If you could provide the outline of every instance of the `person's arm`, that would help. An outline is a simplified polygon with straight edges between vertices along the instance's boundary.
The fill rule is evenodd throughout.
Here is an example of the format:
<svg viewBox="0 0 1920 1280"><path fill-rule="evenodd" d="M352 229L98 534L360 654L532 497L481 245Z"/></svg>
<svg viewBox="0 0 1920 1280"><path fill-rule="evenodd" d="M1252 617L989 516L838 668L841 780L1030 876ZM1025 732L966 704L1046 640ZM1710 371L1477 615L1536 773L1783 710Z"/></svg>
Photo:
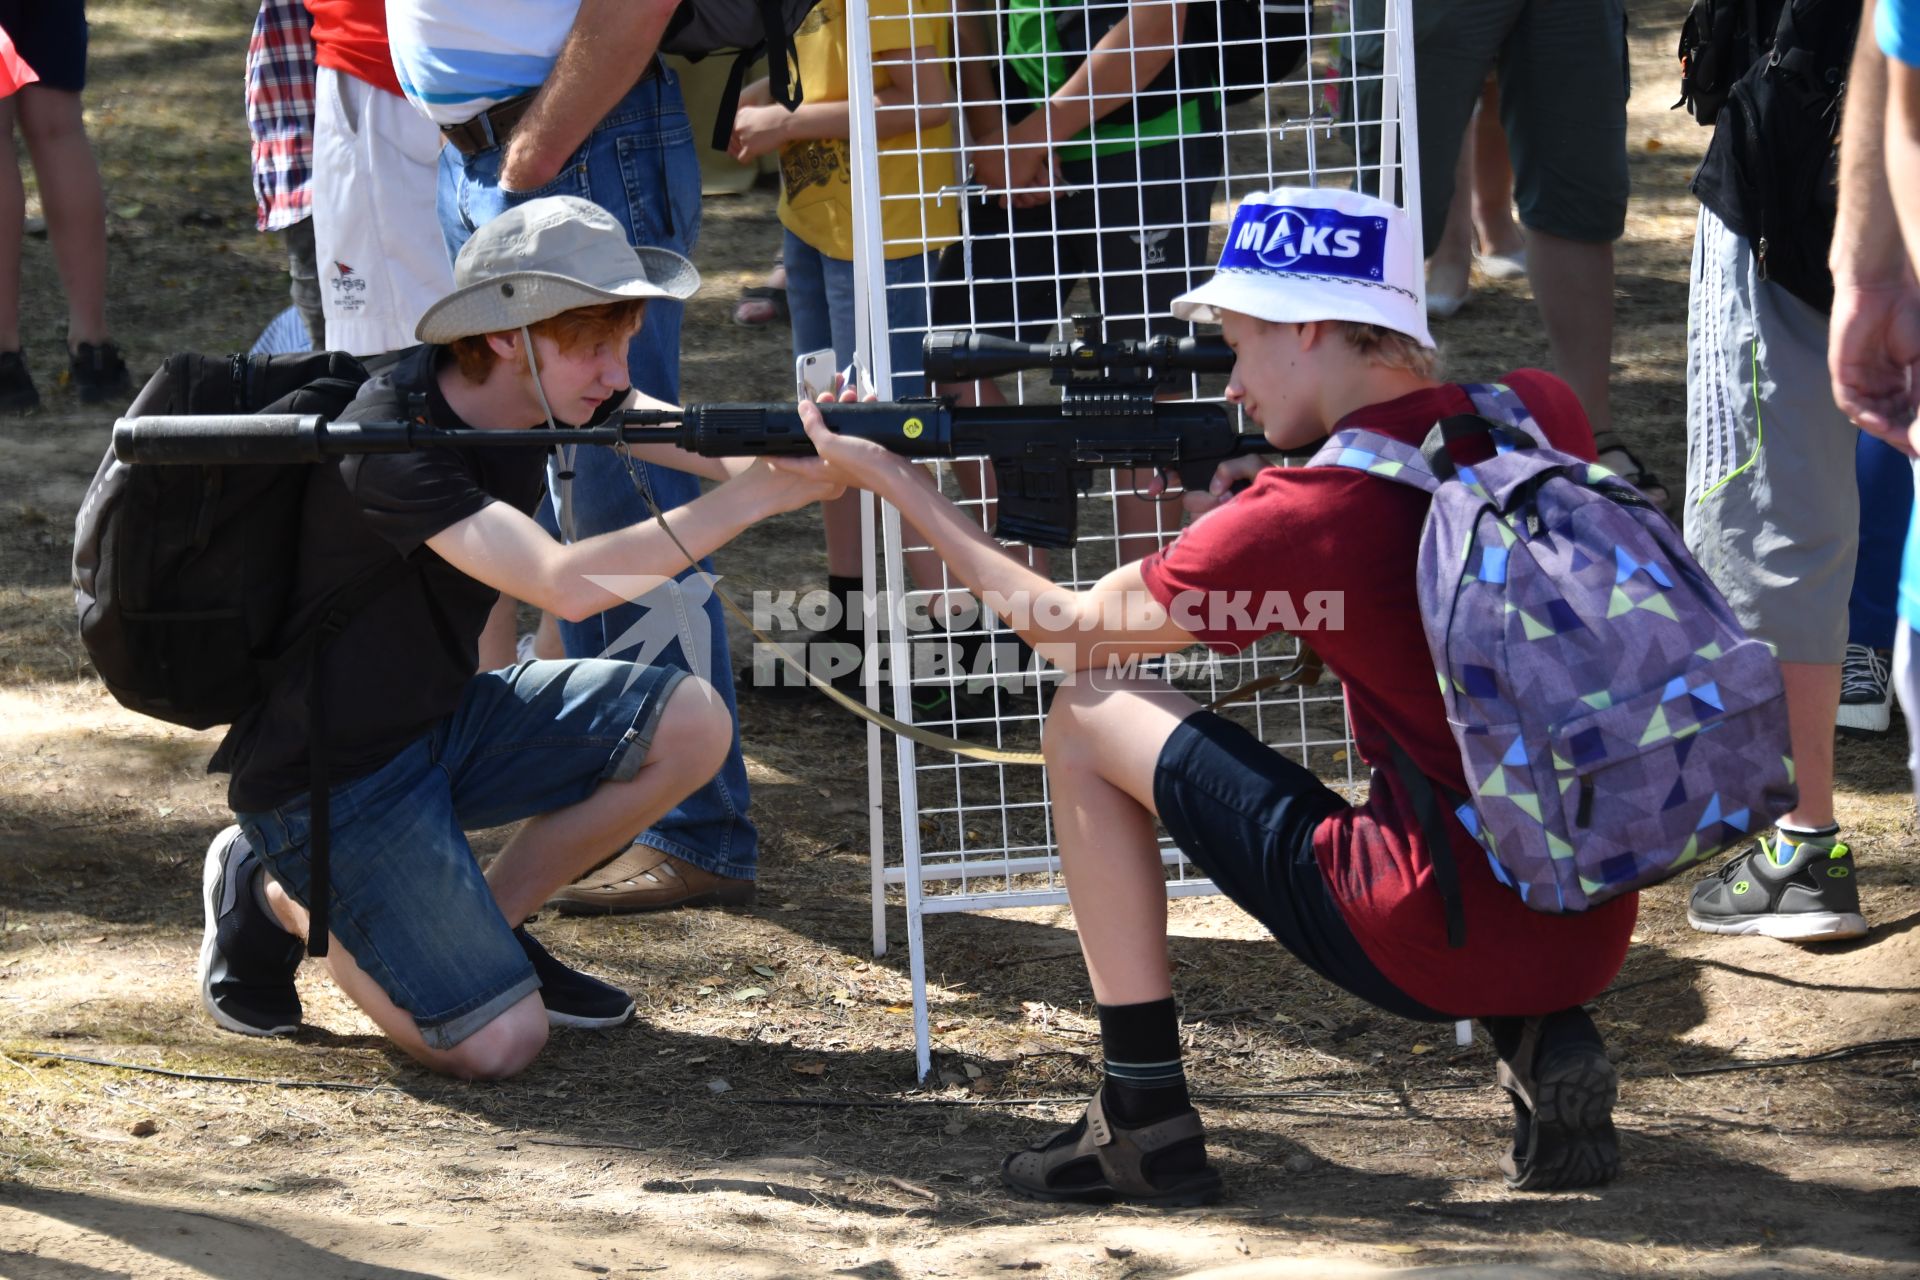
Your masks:
<svg viewBox="0 0 1920 1280"><path fill-rule="evenodd" d="M528 191L550 183L585 138L630 89L652 58L679 0L580 0L574 23L547 78L511 134L501 166L499 183L510 190Z"/></svg>
<svg viewBox="0 0 1920 1280"><path fill-rule="evenodd" d="M955 577L1010 622L1019 635L1047 660L1066 670L1081 670L1109 660L1174 652L1196 643L1195 636L1178 626L1146 588L1138 561L1119 567L1085 591L1076 593L1012 558L970 516L941 494L929 471L871 441L843 436L826 427L814 404L803 402L800 411L819 458L782 458L775 464L780 471L828 478L874 491L902 510Z"/></svg>
<svg viewBox="0 0 1920 1280"><path fill-rule="evenodd" d="M1004 128L1005 116L1000 102L997 77L991 68L1000 53L993 13L981 7L985 0L961 0L955 21L955 47L958 60L958 84L968 130L973 137L980 138L996 135Z"/></svg>
<svg viewBox="0 0 1920 1280"><path fill-rule="evenodd" d="M915 131L926 132L944 125L952 116L952 93L936 48L930 46L876 51L873 55L876 78L884 71L889 84L874 91L877 138L882 141ZM795 141L851 138L851 105L847 100L805 101L792 112L777 104L742 106L736 115L730 148L733 158L744 163Z"/></svg>
<svg viewBox="0 0 1920 1280"><path fill-rule="evenodd" d="M1098 41L1082 64L1044 105L1001 134L980 138L969 157L977 179L991 189L1017 192L1040 185L1051 163L1051 151L1136 97L1171 61L1187 15L1184 0L1135 0L1126 16ZM1015 204L1035 204L1051 198L1044 193L1029 191L1025 197L1014 197Z"/></svg>
<svg viewBox="0 0 1920 1280"><path fill-rule="evenodd" d="M1862 429L1911 454L1905 428L1913 406L1912 368L1920 353L1920 302L1888 180L1887 147L1894 126L1888 103L1888 62L1874 35L1875 4L1870 0L1862 17L1848 79L1841 135L1839 209L1829 260L1836 293L1830 318L1828 364L1835 403Z"/></svg>
<svg viewBox="0 0 1920 1280"><path fill-rule="evenodd" d="M481 582L570 621L580 621L632 597L595 582L596 577L620 586L637 577L671 578L690 567L674 536L695 559L703 558L763 518L839 495L838 482L769 467L762 459L739 476L671 513L671 538L656 519L570 544L558 543L530 517L505 502L494 502L427 539L426 545L456 569Z"/></svg>

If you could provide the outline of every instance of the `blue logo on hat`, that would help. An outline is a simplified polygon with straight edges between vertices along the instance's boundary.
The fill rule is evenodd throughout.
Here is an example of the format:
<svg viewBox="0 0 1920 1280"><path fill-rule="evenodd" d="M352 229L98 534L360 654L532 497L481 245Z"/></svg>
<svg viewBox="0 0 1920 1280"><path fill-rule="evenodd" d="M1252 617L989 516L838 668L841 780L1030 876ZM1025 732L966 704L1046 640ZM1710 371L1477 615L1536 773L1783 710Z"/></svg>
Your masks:
<svg viewBox="0 0 1920 1280"><path fill-rule="evenodd" d="M1218 269L1329 276L1376 281L1383 279L1388 222L1384 217L1351 215L1331 209L1245 203L1236 211Z"/></svg>

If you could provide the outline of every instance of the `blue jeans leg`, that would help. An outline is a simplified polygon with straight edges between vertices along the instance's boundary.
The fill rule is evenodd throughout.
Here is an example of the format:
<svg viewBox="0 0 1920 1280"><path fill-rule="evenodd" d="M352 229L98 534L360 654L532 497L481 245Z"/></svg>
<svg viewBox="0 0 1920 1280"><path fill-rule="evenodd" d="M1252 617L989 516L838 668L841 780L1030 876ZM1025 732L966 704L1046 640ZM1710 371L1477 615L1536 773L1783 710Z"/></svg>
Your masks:
<svg viewBox="0 0 1920 1280"><path fill-rule="evenodd" d="M1860 497L1859 545L1849 607L1849 643L1890 650L1896 635L1898 586L1903 548L1914 497L1912 464L1894 448L1871 436L1860 432L1856 446L1856 473Z"/></svg>
<svg viewBox="0 0 1920 1280"><path fill-rule="evenodd" d="M608 114L552 182L534 192L508 191L498 185L499 148L468 157L443 148L438 203L443 233L453 254L478 226L513 204L543 195L570 194L591 200L618 216L634 242L690 254L697 240L701 215L698 161L676 78L664 70L634 87ZM642 643L631 637L663 629L646 621L655 608L699 607L707 625L672 626L702 651L689 655L679 640L649 651L647 661L679 665L711 681L732 712L735 698L722 606L689 572L680 579L690 586L676 598L619 606L580 623L560 623L566 654L574 658L637 656ZM735 741L719 774L638 839L718 875L751 879L757 866L758 834L747 815L750 797L735 713ZM576 455L570 500L576 536L587 537L640 523L653 515L620 459L608 449L584 448ZM629 348L629 371L633 386L665 400L678 401L682 304L650 301L641 330ZM641 463L637 470L660 508L670 512L700 496L696 476Z"/></svg>
<svg viewBox="0 0 1920 1280"><path fill-rule="evenodd" d="M831 346L837 367L844 368L853 358L855 343L855 297L857 285L852 261L833 258L810 246L789 231L784 234L783 251L795 357ZM922 343L926 322L926 283L939 257L935 253L890 259L886 264L892 377L894 398L924 394Z"/></svg>

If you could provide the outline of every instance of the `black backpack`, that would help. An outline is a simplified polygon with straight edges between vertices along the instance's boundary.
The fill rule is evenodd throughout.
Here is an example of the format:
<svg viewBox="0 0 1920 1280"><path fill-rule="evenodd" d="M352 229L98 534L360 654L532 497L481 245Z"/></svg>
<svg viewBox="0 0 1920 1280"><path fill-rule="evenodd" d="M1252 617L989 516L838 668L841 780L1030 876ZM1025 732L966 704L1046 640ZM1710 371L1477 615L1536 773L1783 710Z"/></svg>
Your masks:
<svg viewBox="0 0 1920 1280"><path fill-rule="evenodd" d="M819 0L684 0L677 7L661 39L659 50L696 60L720 52L737 51L721 101L712 140L713 149L726 151L746 71L764 52L768 61L769 85L774 101L791 110L803 101L803 92L793 71L796 52L793 37Z"/></svg>
<svg viewBox="0 0 1920 1280"><path fill-rule="evenodd" d="M1782 0L1694 0L1683 22L1677 52L1681 65L1681 97L1673 107L1685 107L1701 126L1713 125L1735 82L1765 52L1778 20Z"/></svg>
<svg viewBox="0 0 1920 1280"><path fill-rule="evenodd" d="M76 519L73 576L81 640L108 690L129 710L196 729L231 723L262 699L283 656L274 649L288 601L308 465L132 466L120 462L109 449L86 493ZM358 361L341 352L252 357L169 356L138 395L125 416L273 412L339 415L367 376Z"/></svg>
<svg viewBox="0 0 1920 1280"><path fill-rule="evenodd" d="M1311 0L1220 0L1191 6L1183 44L1222 45L1218 70L1226 104L1234 104L1258 97L1290 75L1304 62L1308 48L1307 29Z"/></svg>
<svg viewBox="0 0 1920 1280"><path fill-rule="evenodd" d="M1831 309L1833 286L1827 259L1837 215L1837 144L1848 71L1863 6L1860 0L1794 0L1773 5L1756 54L1731 82L1713 115L1716 133L1693 184L1696 196L1752 244L1759 272L1823 313ZM1762 4L1750 12L1764 22L1770 10Z"/></svg>
<svg viewBox="0 0 1920 1280"><path fill-rule="evenodd" d="M262 702L280 677L316 654L325 634L406 571L402 561L341 589L316 629L282 643L310 464L128 465L109 449L82 501L75 527L73 578L81 641L111 694L130 710L195 729L231 723ZM169 356L138 395L125 416L256 413L339 415L368 376L359 362L345 353L321 352L262 357ZM324 694L316 692L310 727L312 837L309 953L326 954L328 783L325 759Z"/></svg>

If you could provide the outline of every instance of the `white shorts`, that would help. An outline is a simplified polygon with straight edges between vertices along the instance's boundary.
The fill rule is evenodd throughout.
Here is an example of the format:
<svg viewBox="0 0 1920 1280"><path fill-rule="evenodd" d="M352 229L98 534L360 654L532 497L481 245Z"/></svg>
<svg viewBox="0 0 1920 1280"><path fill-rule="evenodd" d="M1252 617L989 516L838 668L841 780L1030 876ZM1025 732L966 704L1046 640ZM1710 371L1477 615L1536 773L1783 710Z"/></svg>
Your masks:
<svg viewBox="0 0 1920 1280"><path fill-rule="evenodd" d="M414 328L425 308L453 290L452 273L435 209L440 130L405 99L336 69L320 68L316 88L313 157L313 224L328 348L358 355L374 355L415 345Z"/></svg>

